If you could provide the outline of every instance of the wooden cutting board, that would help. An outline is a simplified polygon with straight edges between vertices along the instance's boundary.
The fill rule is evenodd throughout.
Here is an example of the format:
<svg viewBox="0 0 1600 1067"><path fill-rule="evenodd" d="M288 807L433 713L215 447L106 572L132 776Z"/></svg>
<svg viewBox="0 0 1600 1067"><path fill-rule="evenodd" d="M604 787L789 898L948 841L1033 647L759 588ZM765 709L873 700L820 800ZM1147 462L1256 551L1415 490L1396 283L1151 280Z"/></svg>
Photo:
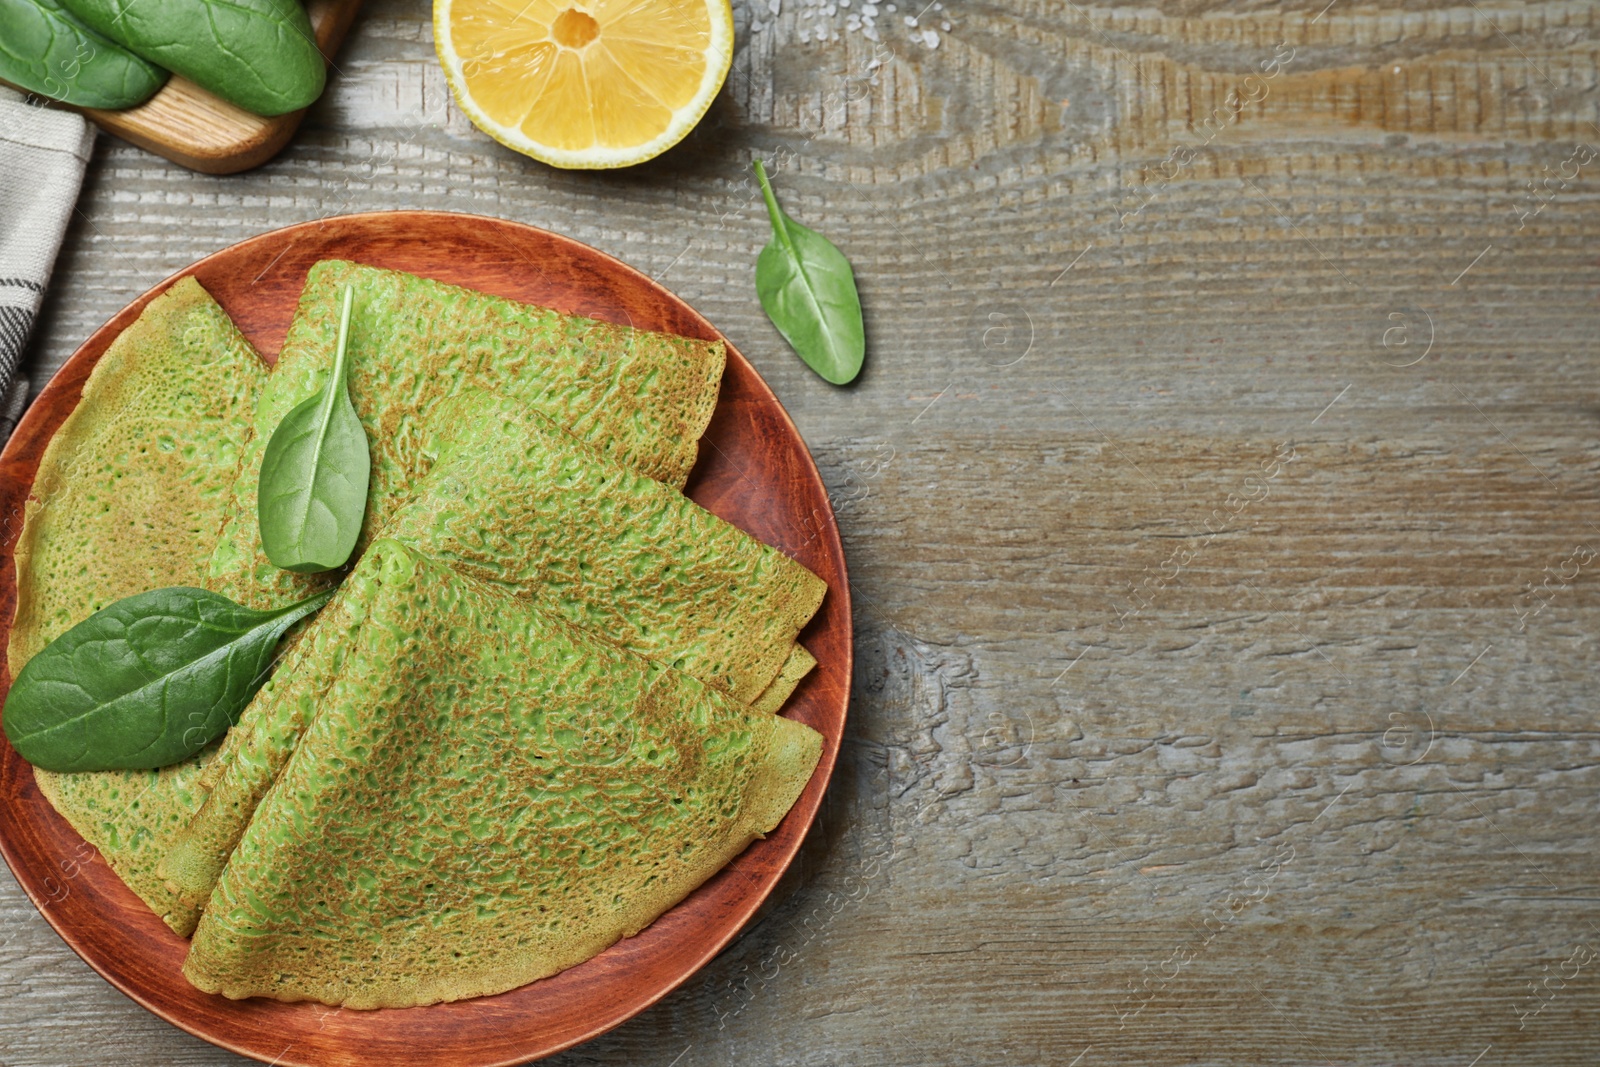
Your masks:
<svg viewBox="0 0 1600 1067"><path fill-rule="evenodd" d="M230 174L256 167L276 155L289 141L305 114L304 110L270 118L254 115L216 96L175 74L160 91L138 107L119 110L78 109L103 130L191 169L208 174ZM362 0L308 0L307 9L320 51L331 61L351 26Z"/></svg>

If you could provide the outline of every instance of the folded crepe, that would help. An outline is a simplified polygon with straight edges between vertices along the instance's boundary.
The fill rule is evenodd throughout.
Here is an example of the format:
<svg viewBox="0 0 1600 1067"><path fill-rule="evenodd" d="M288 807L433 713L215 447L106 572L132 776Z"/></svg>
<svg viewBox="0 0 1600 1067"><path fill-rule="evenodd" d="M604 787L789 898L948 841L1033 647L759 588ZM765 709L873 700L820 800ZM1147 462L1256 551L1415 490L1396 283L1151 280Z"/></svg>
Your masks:
<svg viewBox="0 0 1600 1067"><path fill-rule="evenodd" d="M158 587L201 584L231 497L229 489L266 367L209 294L192 277L182 279L153 301L104 353L85 383L79 404L56 432L40 461L15 551L17 606L8 646L8 666L13 679L31 657L67 629L117 599ZM162 770L73 773L33 772L43 794L138 896L167 919L172 901L154 868L204 799L195 782L212 749L191 760Z"/></svg>
<svg viewBox="0 0 1600 1067"><path fill-rule="evenodd" d="M649 924L780 821L805 787L820 755L821 735L793 721L757 712L681 673L601 641L538 607L385 540L374 543L353 574L370 585L340 660L300 664L295 678L314 677L310 727L249 823L195 932L183 973L200 989L237 998L256 995L365 1008L413 1006L501 992L575 965Z"/></svg>
<svg viewBox="0 0 1600 1067"><path fill-rule="evenodd" d="M168 923L181 937L192 935L223 871L261 801L298 746L331 682L341 669L356 630L366 618L384 579L380 558L374 555L376 542L341 585L336 595L314 618L229 731L194 788L196 803L186 823L166 838L166 851L155 866L167 896Z"/></svg>
<svg viewBox="0 0 1600 1067"><path fill-rule="evenodd" d="M823 581L798 562L719 518L666 485L593 452L524 404L500 394L472 391L442 403L431 418L423 449L435 461L413 497L386 523L382 534L413 546L425 554L533 599L548 610L648 658L659 659L748 703L760 696L794 652L796 636L816 612L827 589Z"/></svg>
<svg viewBox="0 0 1600 1067"><path fill-rule="evenodd" d="M233 488L234 506L212 560L211 587L255 608L285 605L336 580L336 575L296 575L273 567L259 544L256 498L261 458L272 432L287 412L318 390L334 364L342 289L352 285L354 298L348 346L350 395L372 446L372 466L363 542L380 531L428 466L421 446L425 423L438 402L467 388L491 388L545 415L580 440L644 475L681 487L697 455L698 442L715 406L725 355L723 344L597 322L406 274L342 261L323 261L312 268L272 377L255 411L254 430Z"/></svg>
<svg viewBox="0 0 1600 1067"><path fill-rule="evenodd" d="M824 583L804 566L706 511L675 490L596 453L514 399L471 390L439 404L422 449L434 462L412 499L395 513L382 533L433 559L519 595L597 636L748 702L765 697L771 714L815 660L794 640L827 591ZM376 573L361 565L346 580L330 606L307 628L301 647L246 709L201 783L209 795L159 867L176 897L174 928L186 933L198 917L261 797L289 759L314 710L317 694L302 679L341 654L339 636L350 632L373 595ZM316 644L308 659L298 656L306 644Z"/></svg>
<svg viewBox="0 0 1600 1067"><path fill-rule="evenodd" d="M804 677L815 667L817 662L812 654L803 646L796 643L774 679L750 704L755 710L776 714Z"/></svg>

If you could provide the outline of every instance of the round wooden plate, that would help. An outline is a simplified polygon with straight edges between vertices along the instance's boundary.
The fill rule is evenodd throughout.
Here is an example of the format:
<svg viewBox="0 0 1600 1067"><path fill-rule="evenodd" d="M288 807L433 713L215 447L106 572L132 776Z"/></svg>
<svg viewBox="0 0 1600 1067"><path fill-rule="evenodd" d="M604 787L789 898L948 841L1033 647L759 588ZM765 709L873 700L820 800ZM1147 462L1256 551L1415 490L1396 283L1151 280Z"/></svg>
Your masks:
<svg viewBox="0 0 1600 1067"><path fill-rule="evenodd" d="M715 956L749 920L790 863L818 809L837 756L847 707L852 658L850 605L842 548L825 488L804 444L774 394L730 343L720 399L686 492L703 506L801 560L829 584L824 606L801 638L820 663L783 711L820 731L827 740L816 774L781 825L646 930L573 969L502 995L421 1008L361 1012L255 998L238 1002L196 991L179 973L187 946L137 899L39 794L30 767L0 737L0 852L41 913L77 953L117 988L162 1018L218 1046L279 1065L371 1064L503 1065L527 1062L590 1039L646 1009ZM431 212L391 212L345 216L293 226L247 240L205 258L132 302L78 348L27 413L0 458L0 648L4 648L16 603L13 551L24 506L46 443L80 398L83 382L110 342L177 278L192 274L210 291L264 357L275 359L308 270L319 259L342 258L405 271L598 319L705 339L722 338L713 326L682 301L634 269L576 241L521 224L481 217Z"/></svg>

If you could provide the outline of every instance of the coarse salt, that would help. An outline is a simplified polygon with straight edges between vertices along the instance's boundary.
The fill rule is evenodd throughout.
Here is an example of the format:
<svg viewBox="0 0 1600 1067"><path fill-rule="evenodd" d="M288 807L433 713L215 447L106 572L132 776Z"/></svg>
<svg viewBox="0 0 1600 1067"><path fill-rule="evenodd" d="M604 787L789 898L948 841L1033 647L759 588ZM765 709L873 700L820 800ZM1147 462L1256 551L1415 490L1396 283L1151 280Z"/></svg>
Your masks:
<svg viewBox="0 0 1600 1067"><path fill-rule="evenodd" d="M798 44L842 41L844 34L857 35L874 44L881 42L881 32L877 24L880 13L897 14L899 5L876 0L789 0L789 10L805 28L795 28ZM929 49L938 48L941 32L948 33L953 28L948 18L938 19L938 29L921 26L918 15L902 15L901 20L908 29L908 39ZM763 7L773 18L764 21L753 18L749 30L753 34L765 33L777 25L777 18L783 11L783 0L752 0L758 10ZM943 11L944 3L935 2L922 10L927 11ZM869 69L876 69L882 62L874 62Z"/></svg>

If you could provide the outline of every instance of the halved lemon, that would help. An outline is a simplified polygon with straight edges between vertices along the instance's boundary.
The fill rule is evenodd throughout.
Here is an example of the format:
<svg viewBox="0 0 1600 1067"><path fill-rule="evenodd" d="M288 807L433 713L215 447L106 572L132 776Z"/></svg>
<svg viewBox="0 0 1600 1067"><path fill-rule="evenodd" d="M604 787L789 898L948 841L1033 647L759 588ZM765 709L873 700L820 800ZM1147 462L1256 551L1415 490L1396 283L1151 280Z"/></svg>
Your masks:
<svg viewBox="0 0 1600 1067"><path fill-rule="evenodd" d="M458 103L478 127L509 147L554 166L568 168L615 168L649 160L681 140L701 119L727 76L733 51L733 22L729 0L434 0L436 48Z"/></svg>

